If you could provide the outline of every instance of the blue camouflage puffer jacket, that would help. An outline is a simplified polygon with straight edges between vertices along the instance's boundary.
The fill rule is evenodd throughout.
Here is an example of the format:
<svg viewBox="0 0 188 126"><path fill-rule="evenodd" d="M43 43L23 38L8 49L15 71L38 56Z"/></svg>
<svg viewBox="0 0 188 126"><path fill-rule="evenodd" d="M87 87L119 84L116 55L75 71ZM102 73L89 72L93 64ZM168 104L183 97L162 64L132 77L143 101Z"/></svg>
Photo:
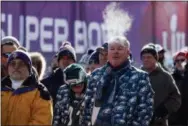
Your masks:
<svg viewBox="0 0 188 126"><path fill-rule="evenodd" d="M69 109L70 97L69 99L70 90L68 86L69 85L64 84L66 85L61 86L58 91L57 96L57 101L55 105L54 112L53 126L54 125L59 125L59 124L67 126L66 125L68 124L69 120Z"/></svg>
<svg viewBox="0 0 188 126"><path fill-rule="evenodd" d="M105 100L105 97L103 100L100 111L99 112L96 121L99 122L101 121L100 125L107 126L105 125L114 126L148 126L152 117L153 113L153 97L154 93L151 87L147 73L146 73L141 70L134 67L129 63L126 67L123 68L116 72L112 75L113 80L112 83L117 86L115 86L116 88L111 91L115 93L114 94L114 96L109 99L111 100ZM106 89L106 84L108 85L111 81L106 82L108 75L112 69L108 62L105 66L94 71L90 77L89 80L88 86L86 91L84 107L85 107L82 118L82 125L87 126L93 125L91 123L92 113L93 107L97 100L100 100L103 94L103 88L105 87ZM110 117L110 121L108 117L108 121L104 122L105 117L104 119L102 116Z"/></svg>
<svg viewBox="0 0 188 126"><path fill-rule="evenodd" d="M74 97L68 85L66 83L59 88L57 95L57 101L55 105L54 112L53 126L54 125L69 126L69 122L71 122L70 125L73 126L77 126L79 125L80 117L83 109L83 97L78 98L74 98ZM70 110L70 105L73 109L74 110Z"/></svg>

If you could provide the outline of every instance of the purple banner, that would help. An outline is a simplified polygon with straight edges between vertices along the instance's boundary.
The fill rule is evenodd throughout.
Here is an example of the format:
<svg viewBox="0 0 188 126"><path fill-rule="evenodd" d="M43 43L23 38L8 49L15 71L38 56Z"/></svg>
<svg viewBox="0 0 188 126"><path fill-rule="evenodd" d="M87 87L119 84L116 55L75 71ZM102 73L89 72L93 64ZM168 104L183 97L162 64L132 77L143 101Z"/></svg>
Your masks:
<svg viewBox="0 0 188 126"><path fill-rule="evenodd" d="M35 51L42 52L46 58L48 63L50 60L52 55L57 52L63 40L69 40L75 48L77 54L81 54L85 53L88 48L94 48L101 46L105 42L105 38L103 32L103 24L102 13L105 8L110 2L44 2L2 2L1 24L2 28L1 32L1 36L12 35L18 38L23 46L27 48L30 51ZM133 55L134 59L138 62L140 61L140 51L143 44L154 41L153 28L154 23L153 20L153 2L119 2L122 8L128 11L133 18L133 22L132 27L130 31L127 36L131 44L131 48ZM157 39L161 40L161 35Z"/></svg>

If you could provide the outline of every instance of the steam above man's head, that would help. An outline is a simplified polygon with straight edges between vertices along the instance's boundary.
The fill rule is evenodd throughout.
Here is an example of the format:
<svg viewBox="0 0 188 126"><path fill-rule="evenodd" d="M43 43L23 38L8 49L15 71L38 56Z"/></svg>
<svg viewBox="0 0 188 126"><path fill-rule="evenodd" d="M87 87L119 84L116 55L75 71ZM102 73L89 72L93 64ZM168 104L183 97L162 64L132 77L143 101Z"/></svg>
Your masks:
<svg viewBox="0 0 188 126"><path fill-rule="evenodd" d="M132 23L132 19L129 14L125 10L121 9L119 3L113 2L106 6L106 7L103 12L103 17L105 29L107 30L106 33L107 31L107 36L106 36L108 40L113 37L116 36L125 36L128 31L130 30Z"/></svg>

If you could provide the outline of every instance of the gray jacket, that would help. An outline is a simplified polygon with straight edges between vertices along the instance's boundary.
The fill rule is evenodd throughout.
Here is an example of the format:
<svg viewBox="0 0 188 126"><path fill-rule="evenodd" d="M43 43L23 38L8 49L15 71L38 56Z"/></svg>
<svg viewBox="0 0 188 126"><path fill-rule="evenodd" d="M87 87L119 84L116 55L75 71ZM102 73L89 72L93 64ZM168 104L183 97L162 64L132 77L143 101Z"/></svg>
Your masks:
<svg viewBox="0 0 188 126"><path fill-rule="evenodd" d="M177 111L180 107L181 103L181 97L179 89L178 89L172 76L166 71L161 67L159 65L154 71L149 74L150 79L152 87L155 93L154 100L154 106L155 112L154 110L154 115L152 123L154 125L167 126L168 124L168 115L172 113Z"/></svg>

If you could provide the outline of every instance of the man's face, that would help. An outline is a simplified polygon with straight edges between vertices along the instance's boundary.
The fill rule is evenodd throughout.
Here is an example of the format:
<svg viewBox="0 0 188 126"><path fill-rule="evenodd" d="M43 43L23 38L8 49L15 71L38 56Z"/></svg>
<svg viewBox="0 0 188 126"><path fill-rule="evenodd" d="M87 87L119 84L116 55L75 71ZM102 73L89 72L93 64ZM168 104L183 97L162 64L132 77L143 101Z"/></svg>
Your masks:
<svg viewBox="0 0 188 126"><path fill-rule="evenodd" d="M108 53L108 59L111 65L115 67L119 66L128 59L129 53L129 51L128 47L125 46L125 45L118 43L114 42L109 44Z"/></svg>
<svg viewBox="0 0 188 126"><path fill-rule="evenodd" d="M8 73L11 78L15 80L24 80L29 77L29 71L27 65L20 59L15 59L11 61L8 66Z"/></svg>
<svg viewBox="0 0 188 126"><path fill-rule="evenodd" d="M153 55L149 53L144 53L141 58L142 58L143 66L145 69L149 70L155 67L155 66L157 62Z"/></svg>
<svg viewBox="0 0 188 126"><path fill-rule="evenodd" d="M62 56L58 63L59 63L59 67L63 69L67 67L69 65L75 62L74 61L74 60L68 56Z"/></svg>
<svg viewBox="0 0 188 126"><path fill-rule="evenodd" d="M184 65L186 64L186 60L185 56L177 56L175 60L175 68L179 70L179 71L183 71L185 69Z"/></svg>
<svg viewBox="0 0 188 126"><path fill-rule="evenodd" d="M1 55L1 64L5 66L6 66L8 58L12 52L16 50L18 48L14 45L4 45L2 46Z"/></svg>

